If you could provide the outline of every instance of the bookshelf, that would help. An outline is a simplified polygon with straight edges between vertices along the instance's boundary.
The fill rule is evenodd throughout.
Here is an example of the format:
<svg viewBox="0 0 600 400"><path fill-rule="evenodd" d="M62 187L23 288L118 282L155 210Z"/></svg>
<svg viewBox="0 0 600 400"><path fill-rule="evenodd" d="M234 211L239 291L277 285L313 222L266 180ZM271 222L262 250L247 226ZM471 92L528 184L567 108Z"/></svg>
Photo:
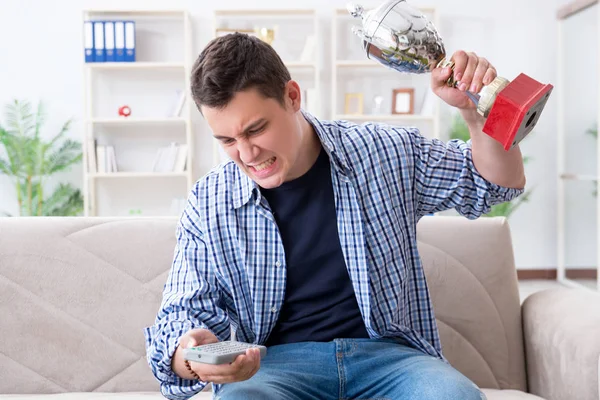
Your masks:
<svg viewBox="0 0 600 400"><path fill-rule="evenodd" d="M333 15L332 27L331 68L332 85L331 108L331 118L351 121L356 123L371 121L415 126L426 136L432 138L440 138L440 111L439 102L430 89L429 74L418 75L410 74L402 74L366 57L359 38L351 32L351 26L361 26L360 19L353 18L346 9L335 9ZM394 89L412 89L412 113L397 114L392 111ZM435 25L439 27L437 10L433 8L419 8ZM353 101L358 102L356 106L352 106Z"/></svg>
<svg viewBox="0 0 600 400"><path fill-rule="evenodd" d="M149 216L161 216L178 214L180 210L174 209L173 204L182 204L194 183L194 145L191 116L193 103L189 91L192 60L192 21L186 10L85 9L82 16L82 21L134 21L136 57L134 62L83 62L84 87L84 208L86 216L127 216L133 213ZM131 116L120 116L119 108L127 105L131 110ZM159 159L159 150L171 148L167 158L166 152ZM114 161L109 155L114 148ZM101 156L110 158L105 164Z"/></svg>

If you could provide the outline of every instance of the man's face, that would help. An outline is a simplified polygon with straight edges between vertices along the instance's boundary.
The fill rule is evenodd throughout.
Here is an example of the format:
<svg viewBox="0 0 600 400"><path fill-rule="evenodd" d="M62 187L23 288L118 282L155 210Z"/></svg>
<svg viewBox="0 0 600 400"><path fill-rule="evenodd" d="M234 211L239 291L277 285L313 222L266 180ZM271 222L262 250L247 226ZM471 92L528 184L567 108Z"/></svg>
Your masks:
<svg viewBox="0 0 600 400"><path fill-rule="evenodd" d="M297 115L300 105L299 87L291 80L286 87L284 100L286 107L282 106L277 100L263 97L257 90L253 89L237 93L225 108L219 109L202 106L202 112L217 139L228 156L254 181L260 186L267 189L278 187L284 182L300 177L301 172L297 171L298 158L302 144L302 131Z"/></svg>

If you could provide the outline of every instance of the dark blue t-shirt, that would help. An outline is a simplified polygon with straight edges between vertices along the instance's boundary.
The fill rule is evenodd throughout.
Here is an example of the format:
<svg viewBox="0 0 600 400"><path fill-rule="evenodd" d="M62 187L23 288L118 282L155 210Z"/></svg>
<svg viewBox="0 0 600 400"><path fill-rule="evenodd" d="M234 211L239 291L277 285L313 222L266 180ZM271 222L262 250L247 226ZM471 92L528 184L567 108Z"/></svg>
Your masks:
<svg viewBox="0 0 600 400"><path fill-rule="evenodd" d="M274 189L261 189L261 193L267 200L276 220L282 239L286 255L286 288L284 301L277 323L267 341L267 346L307 341L330 341L336 338L365 338L369 337L364 324L345 263L339 240L336 214L329 159L323 148L316 162L307 173Z"/></svg>

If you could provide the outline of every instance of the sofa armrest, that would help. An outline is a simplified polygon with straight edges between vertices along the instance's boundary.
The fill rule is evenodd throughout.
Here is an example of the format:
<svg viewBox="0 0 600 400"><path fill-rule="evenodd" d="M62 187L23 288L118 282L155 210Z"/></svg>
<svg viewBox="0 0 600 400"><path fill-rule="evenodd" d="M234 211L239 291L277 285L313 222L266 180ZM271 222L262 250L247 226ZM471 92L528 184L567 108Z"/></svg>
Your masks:
<svg viewBox="0 0 600 400"><path fill-rule="evenodd" d="M548 400L570 399L587 400L599 400L600 318L600 294L583 289L574 289L562 288L543 291L533 294L524 301L522 311L529 391Z"/></svg>

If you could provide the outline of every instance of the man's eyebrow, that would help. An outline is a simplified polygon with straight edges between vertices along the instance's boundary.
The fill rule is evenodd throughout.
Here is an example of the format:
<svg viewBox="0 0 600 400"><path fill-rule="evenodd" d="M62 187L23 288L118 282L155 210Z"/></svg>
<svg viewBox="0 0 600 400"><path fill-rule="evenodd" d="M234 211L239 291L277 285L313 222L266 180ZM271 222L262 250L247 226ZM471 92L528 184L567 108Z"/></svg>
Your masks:
<svg viewBox="0 0 600 400"><path fill-rule="evenodd" d="M244 128L243 133L244 134L246 134L250 131L257 128L266 121L265 118L261 118L256 121L253 122ZM226 139L230 139L230 137L224 136L219 136L217 135L213 137L219 140Z"/></svg>
<svg viewBox="0 0 600 400"><path fill-rule="evenodd" d="M247 133L252 130L257 128L263 123L266 121L264 118L260 118L260 119L252 123L245 128L243 132L246 134Z"/></svg>

